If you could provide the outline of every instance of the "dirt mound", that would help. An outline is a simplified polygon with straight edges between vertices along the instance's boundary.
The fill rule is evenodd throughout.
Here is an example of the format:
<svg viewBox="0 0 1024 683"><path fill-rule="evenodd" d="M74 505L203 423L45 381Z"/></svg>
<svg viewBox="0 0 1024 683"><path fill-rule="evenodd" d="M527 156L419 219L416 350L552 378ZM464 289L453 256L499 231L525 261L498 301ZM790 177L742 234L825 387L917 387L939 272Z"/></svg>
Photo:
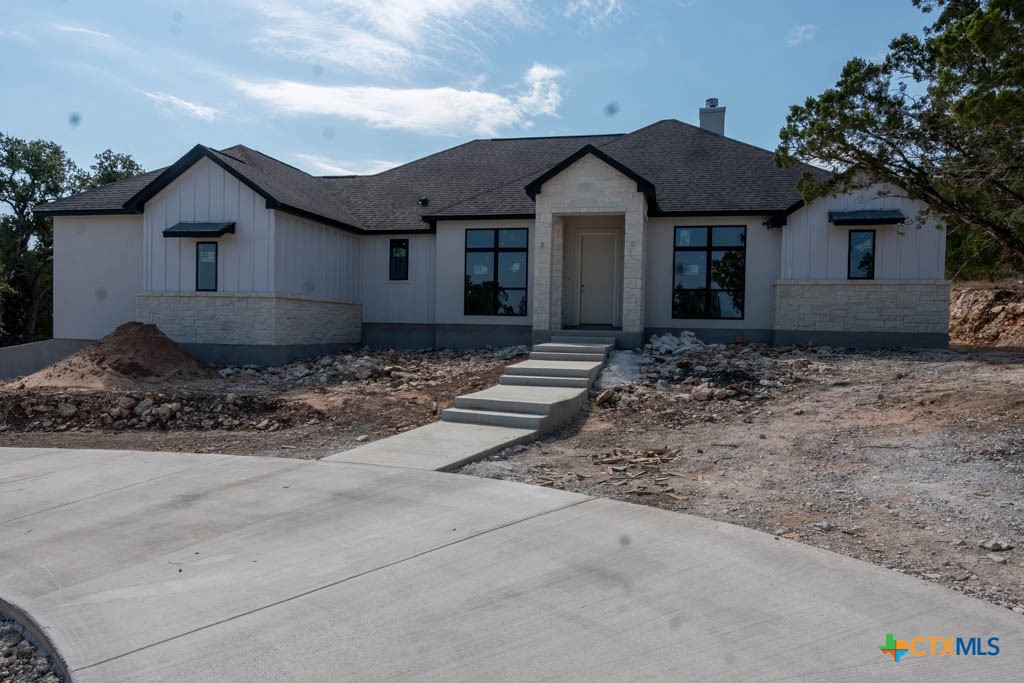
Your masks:
<svg viewBox="0 0 1024 683"><path fill-rule="evenodd" d="M1024 286L1015 284L999 286L976 286L954 287L951 296L950 321L950 339L952 343L974 347L1011 347L1024 348Z"/></svg>
<svg viewBox="0 0 1024 683"><path fill-rule="evenodd" d="M50 387L71 387L98 388L132 386L139 383L156 384L170 380L216 378L217 374L214 370L190 356L152 324L130 322L122 325L101 340L22 380L25 388Z"/></svg>

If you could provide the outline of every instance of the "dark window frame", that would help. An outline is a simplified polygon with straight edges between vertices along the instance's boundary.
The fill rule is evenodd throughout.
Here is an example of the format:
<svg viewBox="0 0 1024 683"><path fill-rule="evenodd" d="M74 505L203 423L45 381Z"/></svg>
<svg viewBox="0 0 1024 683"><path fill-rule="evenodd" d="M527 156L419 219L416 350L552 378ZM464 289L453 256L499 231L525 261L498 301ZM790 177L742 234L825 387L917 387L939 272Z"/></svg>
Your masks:
<svg viewBox="0 0 1024 683"><path fill-rule="evenodd" d="M464 315L473 316L526 317L529 313L529 228L466 228L464 236L464 262L463 275L467 274L469 255L473 253L493 253L493 270L491 312L485 313L474 313L469 310L468 288L469 282L464 282ZM524 292L526 307L521 313L500 313L500 294L502 290L498 284L499 268L499 257L500 253L523 253L524 261L526 285L522 287L504 288L508 291L520 291ZM504 230L513 230L525 232L526 238L524 247L500 247L500 233ZM470 232L493 232L492 247L469 247Z"/></svg>
<svg viewBox="0 0 1024 683"><path fill-rule="evenodd" d="M196 243L195 282L195 291L200 292L214 292L218 291L219 281L218 275L219 265L219 243L212 241L201 241ZM212 289L206 288L200 288L200 263L199 258L200 248L205 245L212 245L214 256L214 280Z"/></svg>
<svg viewBox="0 0 1024 683"><path fill-rule="evenodd" d="M389 242L389 281L409 281L409 239L405 238L403 239L391 239ZM398 259L394 254L395 246L404 247L405 253L404 258ZM402 268L395 268L401 263Z"/></svg>
<svg viewBox="0 0 1024 683"><path fill-rule="evenodd" d="M850 229L848 233L847 266L848 270L847 275L847 280L874 280L877 261L876 253L877 247L877 231L873 229ZM870 271L867 276L854 276L851 267L851 260L853 245L853 235L856 233L871 233L871 258Z"/></svg>
<svg viewBox="0 0 1024 683"><path fill-rule="evenodd" d="M674 226L672 236L673 243L671 283L672 281L671 316L673 320L745 320L746 260L748 225L696 225L694 226ZM710 315L713 297L719 292L732 290L712 287L712 253L721 251L734 252L742 252L744 259L742 291L742 300L740 304L740 315L736 317L726 317ZM675 296L677 291L675 278L676 256L679 252L705 253L705 287L704 316L677 316L675 304ZM714 246L713 230L716 228L731 228L743 230L743 246ZM705 246L677 246L678 230L703 229L707 230ZM696 288L681 288L681 291L701 291Z"/></svg>

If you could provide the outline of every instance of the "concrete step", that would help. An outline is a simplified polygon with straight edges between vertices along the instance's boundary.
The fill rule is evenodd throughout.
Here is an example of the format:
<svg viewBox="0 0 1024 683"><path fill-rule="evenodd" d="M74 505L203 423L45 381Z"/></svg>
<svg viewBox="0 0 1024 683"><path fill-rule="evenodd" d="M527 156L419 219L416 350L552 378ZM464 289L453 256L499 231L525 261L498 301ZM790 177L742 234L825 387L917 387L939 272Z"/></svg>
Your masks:
<svg viewBox="0 0 1024 683"><path fill-rule="evenodd" d="M589 353L576 352L574 353L569 353L541 351L534 351L529 354L529 359L534 360L569 361L594 361L603 362L606 357L603 352Z"/></svg>
<svg viewBox="0 0 1024 683"><path fill-rule="evenodd" d="M614 348L614 344L593 344L571 343L544 343L534 345L532 351L537 352L570 353L597 353L606 354Z"/></svg>
<svg viewBox="0 0 1024 683"><path fill-rule="evenodd" d="M462 423L537 430L541 429L547 419L546 415L533 415L521 413L511 413L496 411L477 410L457 408L447 408L442 411L442 420L448 422Z"/></svg>
<svg viewBox="0 0 1024 683"><path fill-rule="evenodd" d="M499 383L503 385L532 386L565 387L588 388L590 384L590 379L582 377L559 377L543 376L521 375L505 375L500 376Z"/></svg>
<svg viewBox="0 0 1024 683"><path fill-rule="evenodd" d="M540 360L527 360L506 367L504 373L508 375L519 375L557 377L581 377L590 380L595 379L603 364L599 361L562 361Z"/></svg>
<svg viewBox="0 0 1024 683"><path fill-rule="evenodd" d="M616 337L591 336L585 335L567 334L564 330L561 334L551 336L551 343L588 344L594 344L609 345L613 347L616 345Z"/></svg>
<svg viewBox="0 0 1024 683"><path fill-rule="evenodd" d="M578 388L502 385L498 385L484 390L456 397L454 401L454 407L461 409L523 414L551 416L560 422L578 411L587 396L587 389Z"/></svg>

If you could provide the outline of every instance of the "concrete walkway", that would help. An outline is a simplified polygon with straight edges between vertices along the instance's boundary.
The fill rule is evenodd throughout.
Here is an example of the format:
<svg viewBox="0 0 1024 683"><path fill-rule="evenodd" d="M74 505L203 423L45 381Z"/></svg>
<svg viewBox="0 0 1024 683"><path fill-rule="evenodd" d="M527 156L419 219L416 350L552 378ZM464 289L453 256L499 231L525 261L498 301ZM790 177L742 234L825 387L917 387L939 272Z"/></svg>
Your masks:
<svg viewBox="0 0 1024 683"><path fill-rule="evenodd" d="M750 530L671 512L513 483L395 467L223 455L0 449L0 598L24 608L59 647L76 681L463 680L768 680L795 679L1018 680L1024 665L1024 619L1006 610L885 569ZM1000 638L996 657L906 657L898 664L879 652L886 635Z"/></svg>
<svg viewBox="0 0 1024 683"><path fill-rule="evenodd" d="M568 338L554 337L552 342L535 345L528 361L507 366L497 386L455 398L453 407L443 410L441 421L324 458L329 461L382 465L425 470L449 471L513 445L530 441L570 420L577 415L588 397L588 392L616 341L611 338Z"/></svg>

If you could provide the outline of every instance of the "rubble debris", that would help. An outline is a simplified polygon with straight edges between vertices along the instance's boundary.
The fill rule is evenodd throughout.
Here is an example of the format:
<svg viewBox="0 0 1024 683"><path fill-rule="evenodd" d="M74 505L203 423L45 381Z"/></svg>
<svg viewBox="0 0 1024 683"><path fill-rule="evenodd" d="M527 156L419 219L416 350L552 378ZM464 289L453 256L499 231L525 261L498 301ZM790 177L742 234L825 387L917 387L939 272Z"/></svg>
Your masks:
<svg viewBox="0 0 1024 683"><path fill-rule="evenodd" d="M1009 347L1024 348L1024 287L1020 282L1011 284L982 286L974 285L953 287L951 293L950 320L950 343L973 347Z"/></svg>

